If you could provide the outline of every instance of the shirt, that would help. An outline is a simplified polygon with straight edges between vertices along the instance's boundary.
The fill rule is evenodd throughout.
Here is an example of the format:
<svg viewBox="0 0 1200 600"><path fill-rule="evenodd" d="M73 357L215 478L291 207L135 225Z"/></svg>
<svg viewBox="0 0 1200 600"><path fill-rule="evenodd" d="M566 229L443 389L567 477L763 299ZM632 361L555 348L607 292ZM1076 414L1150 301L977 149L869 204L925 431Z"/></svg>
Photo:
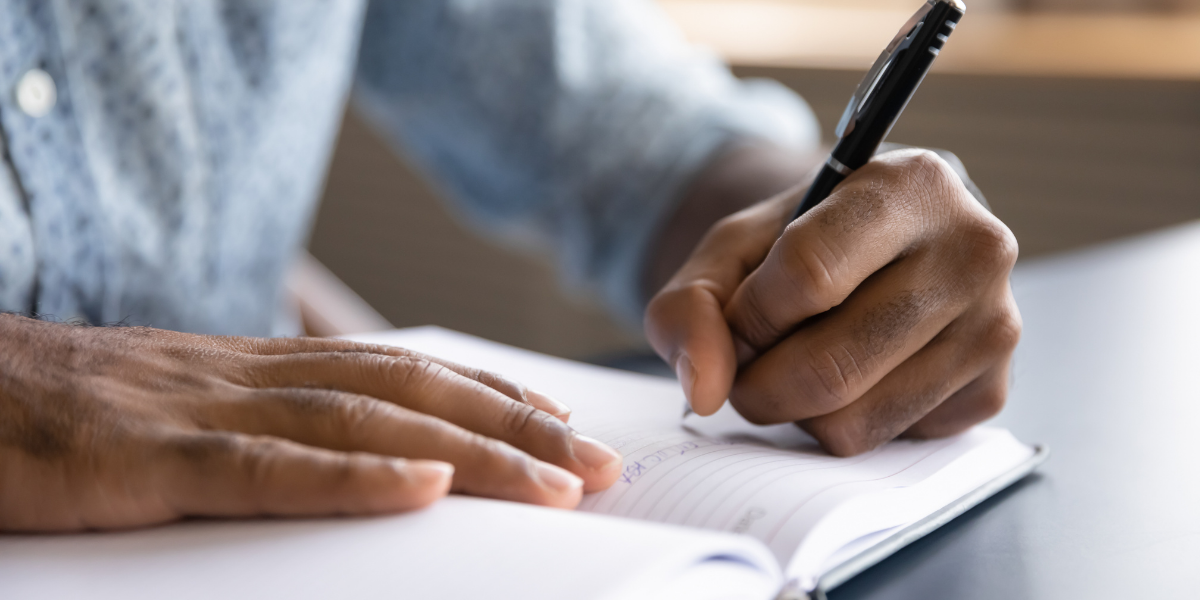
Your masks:
<svg viewBox="0 0 1200 600"><path fill-rule="evenodd" d="M636 320L641 306L636 281L651 238L690 180L721 146L735 138L761 138L793 148L813 148L819 136L814 118L801 100L776 83L737 80L709 53L688 45L652 2L640 0L178 0L0 0L0 309L97 324L123 322L191 332L274 336L297 331L284 306L283 277L307 236L342 112L352 89L362 113L445 190L457 211L480 230L554 251L566 280L602 296L615 310ZM48 91L57 99L31 110L21 93ZM50 77L29 89L39 70Z"/></svg>

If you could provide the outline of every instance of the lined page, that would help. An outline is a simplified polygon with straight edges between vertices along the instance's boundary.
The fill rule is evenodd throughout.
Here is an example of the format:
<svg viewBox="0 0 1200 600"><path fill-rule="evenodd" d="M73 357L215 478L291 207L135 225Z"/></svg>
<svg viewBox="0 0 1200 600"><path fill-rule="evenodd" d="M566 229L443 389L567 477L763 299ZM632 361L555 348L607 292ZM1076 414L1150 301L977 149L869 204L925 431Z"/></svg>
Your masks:
<svg viewBox="0 0 1200 600"><path fill-rule="evenodd" d="M401 346L501 373L557 398L573 408L570 424L581 432L610 444L626 457L622 476L609 490L585 496L579 510L677 525L751 535L765 543L784 566L816 523L847 499L918 483L973 450L1011 436L1003 430L977 428L959 437L928 441L895 441L869 453L851 458L835 458L824 453L812 438L791 424L766 427L750 426L728 405L712 417L690 417L686 423L679 422L684 399L676 381L591 366L518 349L442 329L431 327L359 336L355 339ZM845 545L861 535L902 524L898 515L874 511L855 520L864 532L843 531ZM807 561L821 565L821 556L809 556Z"/></svg>
<svg viewBox="0 0 1200 600"><path fill-rule="evenodd" d="M849 498L922 481L958 457L992 439L991 430L981 430L970 435L935 441L897 441L864 455L845 459L825 455L812 440L796 429L791 444L781 444L767 436L756 439L709 436L694 428L661 429L649 432L626 422L590 425L585 432L614 446L626 457L623 475L611 489L586 497L579 509L592 512L706 529L748 534L763 541L784 565L816 522ZM882 520L872 531L899 525Z"/></svg>

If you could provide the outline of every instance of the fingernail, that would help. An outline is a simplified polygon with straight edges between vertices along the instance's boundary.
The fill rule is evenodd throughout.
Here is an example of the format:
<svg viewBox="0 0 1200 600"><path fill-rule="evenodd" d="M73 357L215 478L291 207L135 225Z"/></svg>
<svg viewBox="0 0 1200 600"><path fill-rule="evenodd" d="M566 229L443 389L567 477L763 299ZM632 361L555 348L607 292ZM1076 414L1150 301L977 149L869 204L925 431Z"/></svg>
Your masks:
<svg viewBox="0 0 1200 600"><path fill-rule="evenodd" d="M675 368L677 377L680 383L690 407L691 402L696 373L692 363L686 354L681 354L676 361Z"/></svg>
<svg viewBox="0 0 1200 600"><path fill-rule="evenodd" d="M451 481L456 468L449 463L439 461L423 460L397 460L396 464L397 468L404 471L419 483L426 484L442 480Z"/></svg>
<svg viewBox="0 0 1200 600"><path fill-rule="evenodd" d="M617 451L595 439L576 434L573 439L571 444L573 456L592 470L602 470L616 462L620 462L622 457Z"/></svg>
<svg viewBox="0 0 1200 600"><path fill-rule="evenodd" d="M557 417L565 422L571 413L570 407L547 395L531 390L526 390L526 397L530 404L536 408Z"/></svg>
<svg viewBox="0 0 1200 600"><path fill-rule="evenodd" d="M582 479L564 469L558 467L547 463L537 462L537 475L540 481L548 487L560 493L564 493L571 492L582 487L583 483Z"/></svg>

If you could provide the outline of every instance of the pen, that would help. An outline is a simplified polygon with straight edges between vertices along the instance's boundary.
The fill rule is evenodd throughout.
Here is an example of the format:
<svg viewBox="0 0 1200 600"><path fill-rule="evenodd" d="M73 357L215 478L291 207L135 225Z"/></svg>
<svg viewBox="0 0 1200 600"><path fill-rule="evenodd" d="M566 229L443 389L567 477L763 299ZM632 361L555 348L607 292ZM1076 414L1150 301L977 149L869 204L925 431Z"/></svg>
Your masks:
<svg viewBox="0 0 1200 600"><path fill-rule="evenodd" d="M792 217L796 219L826 198L845 178L868 162L891 130L965 12L966 6L959 0L929 0L908 20L874 63L860 83L845 110L835 131L838 141Z"/></svg>
<svg viewBox="0 0 1200 600"><path fill-rule="evenodd" d="M902 27L864 76L850 100L836 128L837 142L791 219L796 219L825 199L839 183L870 160L889 133L928 72L933 62L965 13L966 7L960 0L928 0ZM690 404L685 400L683 418L693 414Z"/></svg>

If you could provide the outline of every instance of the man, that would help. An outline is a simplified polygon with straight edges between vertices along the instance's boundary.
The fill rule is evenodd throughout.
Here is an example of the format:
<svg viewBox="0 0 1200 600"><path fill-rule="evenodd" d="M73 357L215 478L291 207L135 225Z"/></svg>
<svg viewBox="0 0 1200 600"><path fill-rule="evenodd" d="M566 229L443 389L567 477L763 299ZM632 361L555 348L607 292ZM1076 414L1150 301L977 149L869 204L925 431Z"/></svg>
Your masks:
<svg viewBox="0 0 1200 600"><path fill-rule="evenodd" d="M567 406L491 373L403 350L322 339L284 337L298 328L282 309L282 275L300 247L351 81L362 111L438 181L475 221L511 236L532 236L557 250L569 279L596 290L622 315L645 313L646 335L677 373L696 413L710 415L728 398L752 422L796 421L838 456L859 453L899 435L950 435L994 414L1003 405L1009 360L1021 326L1007 281L1017 250L1011 233L975 201L951 166L931 152L908 150L881 155L800 220L786 223L819 156L815 123L803 103L774 84L737 82L715 62L685 45L648 0L421 0L361 2L8 0L0 5L0 85L13 92L0 102L6 159L0 181L0 309L55 318L0 315L0 529L65 530L138 526L187 516L357 514L416 509L452 491L564 507L614 482L621 467L618 453L569 429ZM60 321L149 325L156 327L74 327Z"/></svg>

